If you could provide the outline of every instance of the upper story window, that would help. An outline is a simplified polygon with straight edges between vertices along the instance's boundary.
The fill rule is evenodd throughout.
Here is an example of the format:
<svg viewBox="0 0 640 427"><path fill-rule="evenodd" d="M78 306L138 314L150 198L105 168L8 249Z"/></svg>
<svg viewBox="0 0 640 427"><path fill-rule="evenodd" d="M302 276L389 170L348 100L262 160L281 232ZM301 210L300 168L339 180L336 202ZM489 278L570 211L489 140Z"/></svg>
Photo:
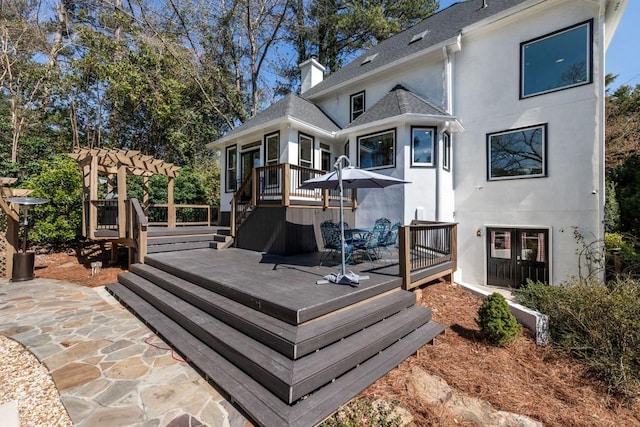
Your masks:
<svg viewBox="0 0 640 427"><path fill-rule="evenodd" d="M234 192L237 188L237 148L234 144L234 146L227 147L226 152L226 173L225 178L226 192Z"/></svg>
<svg viewBox="0 0 640 427"><path fill-rule="evenodd" d="M434 144L436 129L432 127L416 127L412 129L411 152L411 166L427 166L431 167L435 165L435 144Z"/></svg>
<svg viewBox="0 0 640 427"><path fill-rule="evenodd" d="M299 165L304 167L311 168L313 167L313 138L307 135L300 133L298 138L299 146Z"/></svg>
<svg viewBox="0 0 640 427"><path fill-rule="evenodd" d="M443 148L442 159L442 166L443 170L447 171L451 171L451 135L447 132L443 132L443 143L442 150Z"/></svg>
<svg viewBox="0 0 640 427"><path fill-rule="evenodd" d="M488 180L541 177L546 176L546 124L530 127L487 134Z"/></svg>
<svg viewBox="0 0 640 427"><path fill-rule="evenodd" d="M561 30L521 44L521 70L520 99L591 83L592 79L592 21L588 21L572 27Z"/></svg>
<svg viewBox="0 0 640 427"><path fill-rule="evenodd" d="M395 129L363 136L358 138L358 163L361 168L366 169L382 168L395 166L395 144L396 134Z"/></svg>
<svg viewBox="0 0 640 427"><path fill-rule="evenodd" d="M350 114L351 122L364 113L365 109L365 92L363 91L356 94L351 95L350 100Z"/></svg>

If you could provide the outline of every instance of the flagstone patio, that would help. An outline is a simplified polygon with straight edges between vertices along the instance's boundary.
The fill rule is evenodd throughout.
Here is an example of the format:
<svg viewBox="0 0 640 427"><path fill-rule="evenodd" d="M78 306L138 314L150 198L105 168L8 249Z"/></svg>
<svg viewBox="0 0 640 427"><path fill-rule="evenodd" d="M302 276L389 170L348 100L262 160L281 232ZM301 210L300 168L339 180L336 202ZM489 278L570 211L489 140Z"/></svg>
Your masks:
<svg viewBox="0 0 640 427"><path fill-rule="evenodd" d="M248 425L245 418L193 369L176 354L138 319L119 304L102 288L89 288L74 284L48 279L36 279L26 282L13 283L6 280L0 281L0 334L10 337L24 345L48 368L60 393L61 399L75 426L97 427L119 425L168 426L198 425L239 427Z"/></svg>

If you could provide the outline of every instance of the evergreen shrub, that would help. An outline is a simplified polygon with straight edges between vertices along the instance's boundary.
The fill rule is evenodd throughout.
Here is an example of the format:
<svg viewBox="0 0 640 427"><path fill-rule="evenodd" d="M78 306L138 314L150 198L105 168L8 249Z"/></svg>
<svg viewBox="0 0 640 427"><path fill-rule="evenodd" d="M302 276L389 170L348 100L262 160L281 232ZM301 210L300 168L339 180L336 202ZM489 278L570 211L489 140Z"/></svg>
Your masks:
<svg viewBox="0 0 640 427"><path fill-rule="evenodd" d="M506 346L514 340L521 329L520 325L510 311L506 300L500 293L492 293L484 298L483 302L478 311L478 317L476 321L484 337L493 344L499 346Z"/></svg>

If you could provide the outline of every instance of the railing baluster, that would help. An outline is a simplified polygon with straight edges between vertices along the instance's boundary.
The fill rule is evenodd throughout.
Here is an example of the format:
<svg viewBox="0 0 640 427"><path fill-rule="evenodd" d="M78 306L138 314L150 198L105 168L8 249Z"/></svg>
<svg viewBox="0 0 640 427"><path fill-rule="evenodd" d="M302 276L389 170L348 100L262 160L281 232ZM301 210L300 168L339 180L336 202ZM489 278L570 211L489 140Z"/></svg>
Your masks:
<svg viewBox="0 0 640 427"><path fill-rule="evenodd" d="M400 274L403 280L403 288L408 289L417 285L412 282L411 273L447 262L452 262L451 272L455 271L457 264L457 246L456 242L457 232L457 223L432 223L421 221L414 221L411 225L402 227L399 237ZM417 284L421 284L425 279L418 279Z"/></svg>

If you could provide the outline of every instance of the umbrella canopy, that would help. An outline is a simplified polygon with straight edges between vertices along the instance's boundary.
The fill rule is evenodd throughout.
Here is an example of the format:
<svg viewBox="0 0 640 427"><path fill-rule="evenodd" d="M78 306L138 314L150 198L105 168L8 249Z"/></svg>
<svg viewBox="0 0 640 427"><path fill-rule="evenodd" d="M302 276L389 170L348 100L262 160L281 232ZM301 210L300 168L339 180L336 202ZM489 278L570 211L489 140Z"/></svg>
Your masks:
<svg viewBox="0 0 640 427"><path fill-rule="evenodd" d="M357 285L361 279L359 276L351 272L346 274L344 249L345 245L344 231L343 194L343 188L384 188L392 185L410 183L406 181L373 172L352 167L347 156L341 155L336 161L334 165L335 171L326 174L321 176L304 181L300 188L335 189L339 189L340 193L340 218L341 240L341 271L337 274L331 274L324 277L328 282L342 284ZM348 165L343 167L343 161Z"/></svg>
<svg viewBox="0 0 640 427"><path fill-rule="evenodd" d="M341 174L343 188L384 188L392 185L410 183L407 181L354 167L349 165L349 166L342 168ZM339 178L340 170L338 169L324 175L304 181L300 188L338 189L339 189Z"/></svg>

